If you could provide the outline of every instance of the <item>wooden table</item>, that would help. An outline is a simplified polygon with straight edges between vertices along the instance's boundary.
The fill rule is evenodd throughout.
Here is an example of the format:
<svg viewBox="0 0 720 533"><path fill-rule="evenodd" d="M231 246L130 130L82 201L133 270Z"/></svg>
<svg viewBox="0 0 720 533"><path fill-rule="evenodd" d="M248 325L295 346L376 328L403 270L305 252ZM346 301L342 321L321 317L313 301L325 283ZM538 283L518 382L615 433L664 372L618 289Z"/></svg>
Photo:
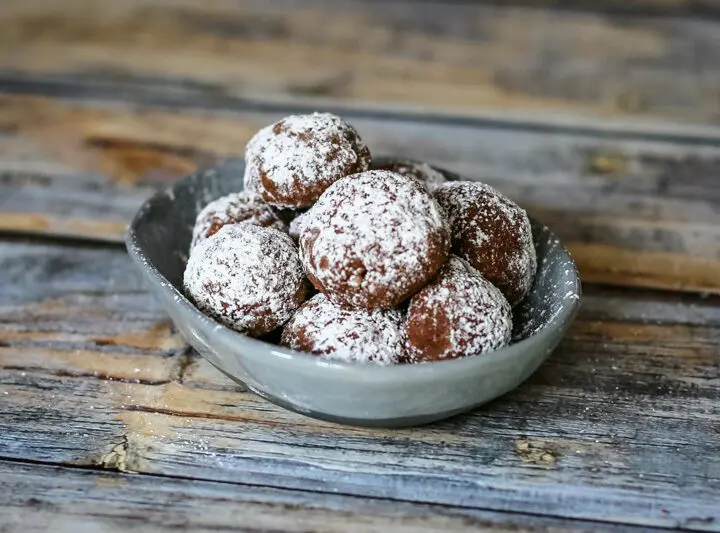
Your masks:
<svg viewBox="0 0 720 533"><path fill-rule="evenodd" d="M642 531L659 527L720 532L720 127L720 3L715 1L553 2L565 8L477 5L471 3L315 1L299 5L285 1L181 0L102 2L87 0L2 0L0 16L0 532L59 531L334 531L345 530ZM228 155L238 155L255 129L289 112L320 108L339 112L353 122L376 151L424 159L496 185L560 234L579 263L586 293L580 315L562 345L534 377L512 393L475 412L420 429L381 431L331 425L284 411L231 383L192 352L136 277L122 245L124 226L143 200L184 173Z"/></svg>

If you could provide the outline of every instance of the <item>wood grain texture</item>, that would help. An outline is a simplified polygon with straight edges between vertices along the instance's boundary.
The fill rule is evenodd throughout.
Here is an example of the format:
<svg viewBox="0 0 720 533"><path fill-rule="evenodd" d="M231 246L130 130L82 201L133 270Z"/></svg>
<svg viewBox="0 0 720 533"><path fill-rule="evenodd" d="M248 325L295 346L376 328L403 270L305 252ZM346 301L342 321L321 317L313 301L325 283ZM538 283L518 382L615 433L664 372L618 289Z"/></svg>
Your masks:
<svg viewBox="0 0 720 533"><path fill-rule="evenodd" d="M426 160L498 187L558 233L575 256L585 282L703 292L720 292L720 180L720 133L653 132L532 123L373 112L349 108L343 114L356 125L376 154L390 154ZM8 95L0 100L0 159L0 231L122 241L126 224L146 197L199 165L208 165L222 157L241 154L245 143L258 128L290 112L285 106L256 108L235 100L222 100L220 109L207 110L188 100L183 103L144 105L116 102L68 102L50 99ZM124 99L142 98L136 91Z"/></svg>
<svg viewBox="0 0 720 533"><path fill-rule="evenodd" d="M600 13L480 5L474 2L379 2L314 0L310 2L209 0L201 3L188 0L130 0L121 3L91 0L5 0L0 7L0 68L11 74L53 77L71 75L104 82L129 81L143 85L164 85L169 92L188 85L216 94L287 99L301 97L390 102L459 110L484 109L553 110L557 113L665 117L702 123L717 123L720 119L720 65L718 55L720 23L701 10L718 9L716 2L691 2L703 18L633 17ZM662 2L664 11L686 9L689 2ZM631 11L639 2L608 2Z"/></svg>
<svg viewBox="0 0 720 533"><path fill-rule="evenodd" d="M607 13L620 15L641 16L664 16L673 17L684 16L717 17L720 13L720 3L716 0L635 0L631 2L626 2L622 0L481 0L482 3L506 6L528 7L548 9L557 9L595 13ZM458 3L468 0L453 0ZM424 0L416 0L420 3Z"/></svg>
<svg viewBox="0 0 720 533"><path fill-rule="evenodd" d="M0 360L0 393L4 407L0 415L0 456L15 459L81 465L186 478L407 501L476 510L505 511L605 522L716 531L720 529L716 502L720 494L720 451L717 440L720 415L720 365L716 352L720 337L720 299L591 288L578 320L559 349L531 380L514 392L476 412L421 429L384 431L339 426L310 419L279 409L226 380L200 360L187 356L171 330L157 326L158 312L130 274L129 260L120 250L7 243L0 252L0 271L6 276L0 294L3 305ZM103 373L93 373L90 358L105 358ZM123 335L113 323L119 320L133 334ZM95 305L109 307L104 314L93 311Z"/></svg>
<svg viewBox="0 0 720 533"><path fill-rule="evenodd" d="M588 522L559 520L533 516L473 510L460 507L417 504L374 498L361 498L272 488L128 474L111 471L103 472L0 461L0 474L4 489L0 495L0 523L5 533L30 533L52 531L59 533L83 531L179 531L208 532L227 531L346 532L359 533L393 530L400 533L420 531L487 531L495 533L516 532L554 532L627 531L634 533L653 530Z"/></svg>

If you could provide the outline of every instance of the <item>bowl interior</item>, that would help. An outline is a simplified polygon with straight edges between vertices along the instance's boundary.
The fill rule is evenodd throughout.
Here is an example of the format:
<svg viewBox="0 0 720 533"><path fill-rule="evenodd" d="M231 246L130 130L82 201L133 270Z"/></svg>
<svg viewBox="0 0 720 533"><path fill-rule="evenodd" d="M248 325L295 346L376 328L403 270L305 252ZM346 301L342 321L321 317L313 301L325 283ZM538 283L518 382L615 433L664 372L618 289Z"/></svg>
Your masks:
<svg viewBox="0 0 720 533"><path fill-rule="evenodd" d="M212 168L200 171L181 180L169 189L152 197L137 214L129 229L128 244L131 252L141 257L144 263L158 273L178 291L182 293L182 280L194 223L198 212L209 202L221 196L242 190L243 184L244 161L237 159L230 159ZM527 297L514 311L514 323L513 342L517 342L534 335L570 309L579 298L581 289L575 264L554 235L540 223L531 219L533 234L538 255L538 271L534 285ZM450 181L459 179L457 175L438 168Z"/></svg>
<svg viewBox="0 0 720 533"><path fill-rule="evenodd" d="M131 254L138 253L150 267L154 267L173 287L182 292L182 281L195 220L200 210L210 202L220 197L243 189L244 161L232 159L212 168L200 171L181 180L165 191L157 194L144 204L131 223L128 234L128 244Z"/></svg>

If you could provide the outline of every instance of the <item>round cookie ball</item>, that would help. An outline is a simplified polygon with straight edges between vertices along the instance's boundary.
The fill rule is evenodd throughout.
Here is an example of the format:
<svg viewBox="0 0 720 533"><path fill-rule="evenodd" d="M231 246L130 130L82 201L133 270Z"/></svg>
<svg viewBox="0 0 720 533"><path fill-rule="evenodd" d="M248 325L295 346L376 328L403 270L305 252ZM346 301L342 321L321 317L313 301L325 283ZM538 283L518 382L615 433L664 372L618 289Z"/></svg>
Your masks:
<svg viewBox="0 0 720 533"><path fill-rule="evenodd" d="M407 160L395 160L393 161L385 161L370 165L372 169L385 170L393 172L416 179L426 187L430 192L438 185L447 181L443 174L436 170L426 163Z"/></svg>
<svg viewBox="0 0 720 533"><path fill-rule="evenodd" d="M301 259L307 275L315 287L335 303L349 307L370 309L395 307L423 287L436 273L446 260L449 247L449 231L440 208L429 193L416 180L387 171L368 171L338 181L325 191L316 204L302 218L299 243Z"/></svg>
<svg viewBox="0 0 720 533"><path fill-rule="evenodd" d="M286 322L305 299L308 288L298 256L296 247L288 235L277 230L248 224L224 225L217 233L200 243L191 253L184 275L185 291L199 309L229 327L252 336L261 336Z"/></svg>
<svg viewBox="0 0 720 533"><path fill-rule="evenodd" d="M287 233L288 226L268 204L258 197L250 193L244 191L239 193L233 193L215 200L206 205L197 216L192 237L191 250L201 242L214 234L222 227L227 224L246 223L264 227L271 227Z"/></svg>
<svg viewBox="0 0 720 533"><path fill-rule="evenodd" d="M256 192L266 201L278 207L302 208L311 206L331 184L343 177L367 170L371 161L370 152L355 129L339 117L328 113L316 113L308 115L297 115L289 116L259 131L249 142L246 148L246 167L244 179L246 190Z"/></svg>
<svg viewBox="0 0 720 533"><path fill-rule="evenodd" d="M387 365L402 362L405 355L405 339L402 313L398 310L371 310L343 308L333 303L320 293L303 304L282 330L281 344L290 348L314 354L327 359L349 362L372 363Z"/></svg>
<svg viewBox="0 0 720 533"><path fill-rule="evenodd" d="M434 280L413 297L408 308L405 326L410 361L415 362L433 361L482 354L502 347L510 342L512 329L512 318L510 305L500 291L465 261L452 255Z"/></svg>
<svg viewBox="0 0 720 533"><path fill-rule="evenodd" d="M530 223L526 211L487 184L476 182L448 182L437 187L434 191L434 196L446 213L452 233L452 252L466 260L501 291L513 307L520 303L530 289L536 272L537 262Z"/></svg>

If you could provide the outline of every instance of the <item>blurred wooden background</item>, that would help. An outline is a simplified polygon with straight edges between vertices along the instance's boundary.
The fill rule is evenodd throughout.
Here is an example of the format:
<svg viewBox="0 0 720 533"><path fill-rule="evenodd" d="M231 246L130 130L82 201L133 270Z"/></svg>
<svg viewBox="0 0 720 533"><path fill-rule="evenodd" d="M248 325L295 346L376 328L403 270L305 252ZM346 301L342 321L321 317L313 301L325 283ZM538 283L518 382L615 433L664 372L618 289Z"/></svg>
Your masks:
<svg viewBox="0 0 720 533"><path fill-rule="evenodd" d="M0 5L0 84L20 90L41 79L61 85L78 81L149 86L166 90L259 99L330 98L348 102L369 101L456 111L495 109L551 113L657 118L703 123L720 123L720 2L716 0L576 0L499 2L394 0L314 0L299 2L284 0L128 0L120 2L89 0L4 0Z"/></svg>

